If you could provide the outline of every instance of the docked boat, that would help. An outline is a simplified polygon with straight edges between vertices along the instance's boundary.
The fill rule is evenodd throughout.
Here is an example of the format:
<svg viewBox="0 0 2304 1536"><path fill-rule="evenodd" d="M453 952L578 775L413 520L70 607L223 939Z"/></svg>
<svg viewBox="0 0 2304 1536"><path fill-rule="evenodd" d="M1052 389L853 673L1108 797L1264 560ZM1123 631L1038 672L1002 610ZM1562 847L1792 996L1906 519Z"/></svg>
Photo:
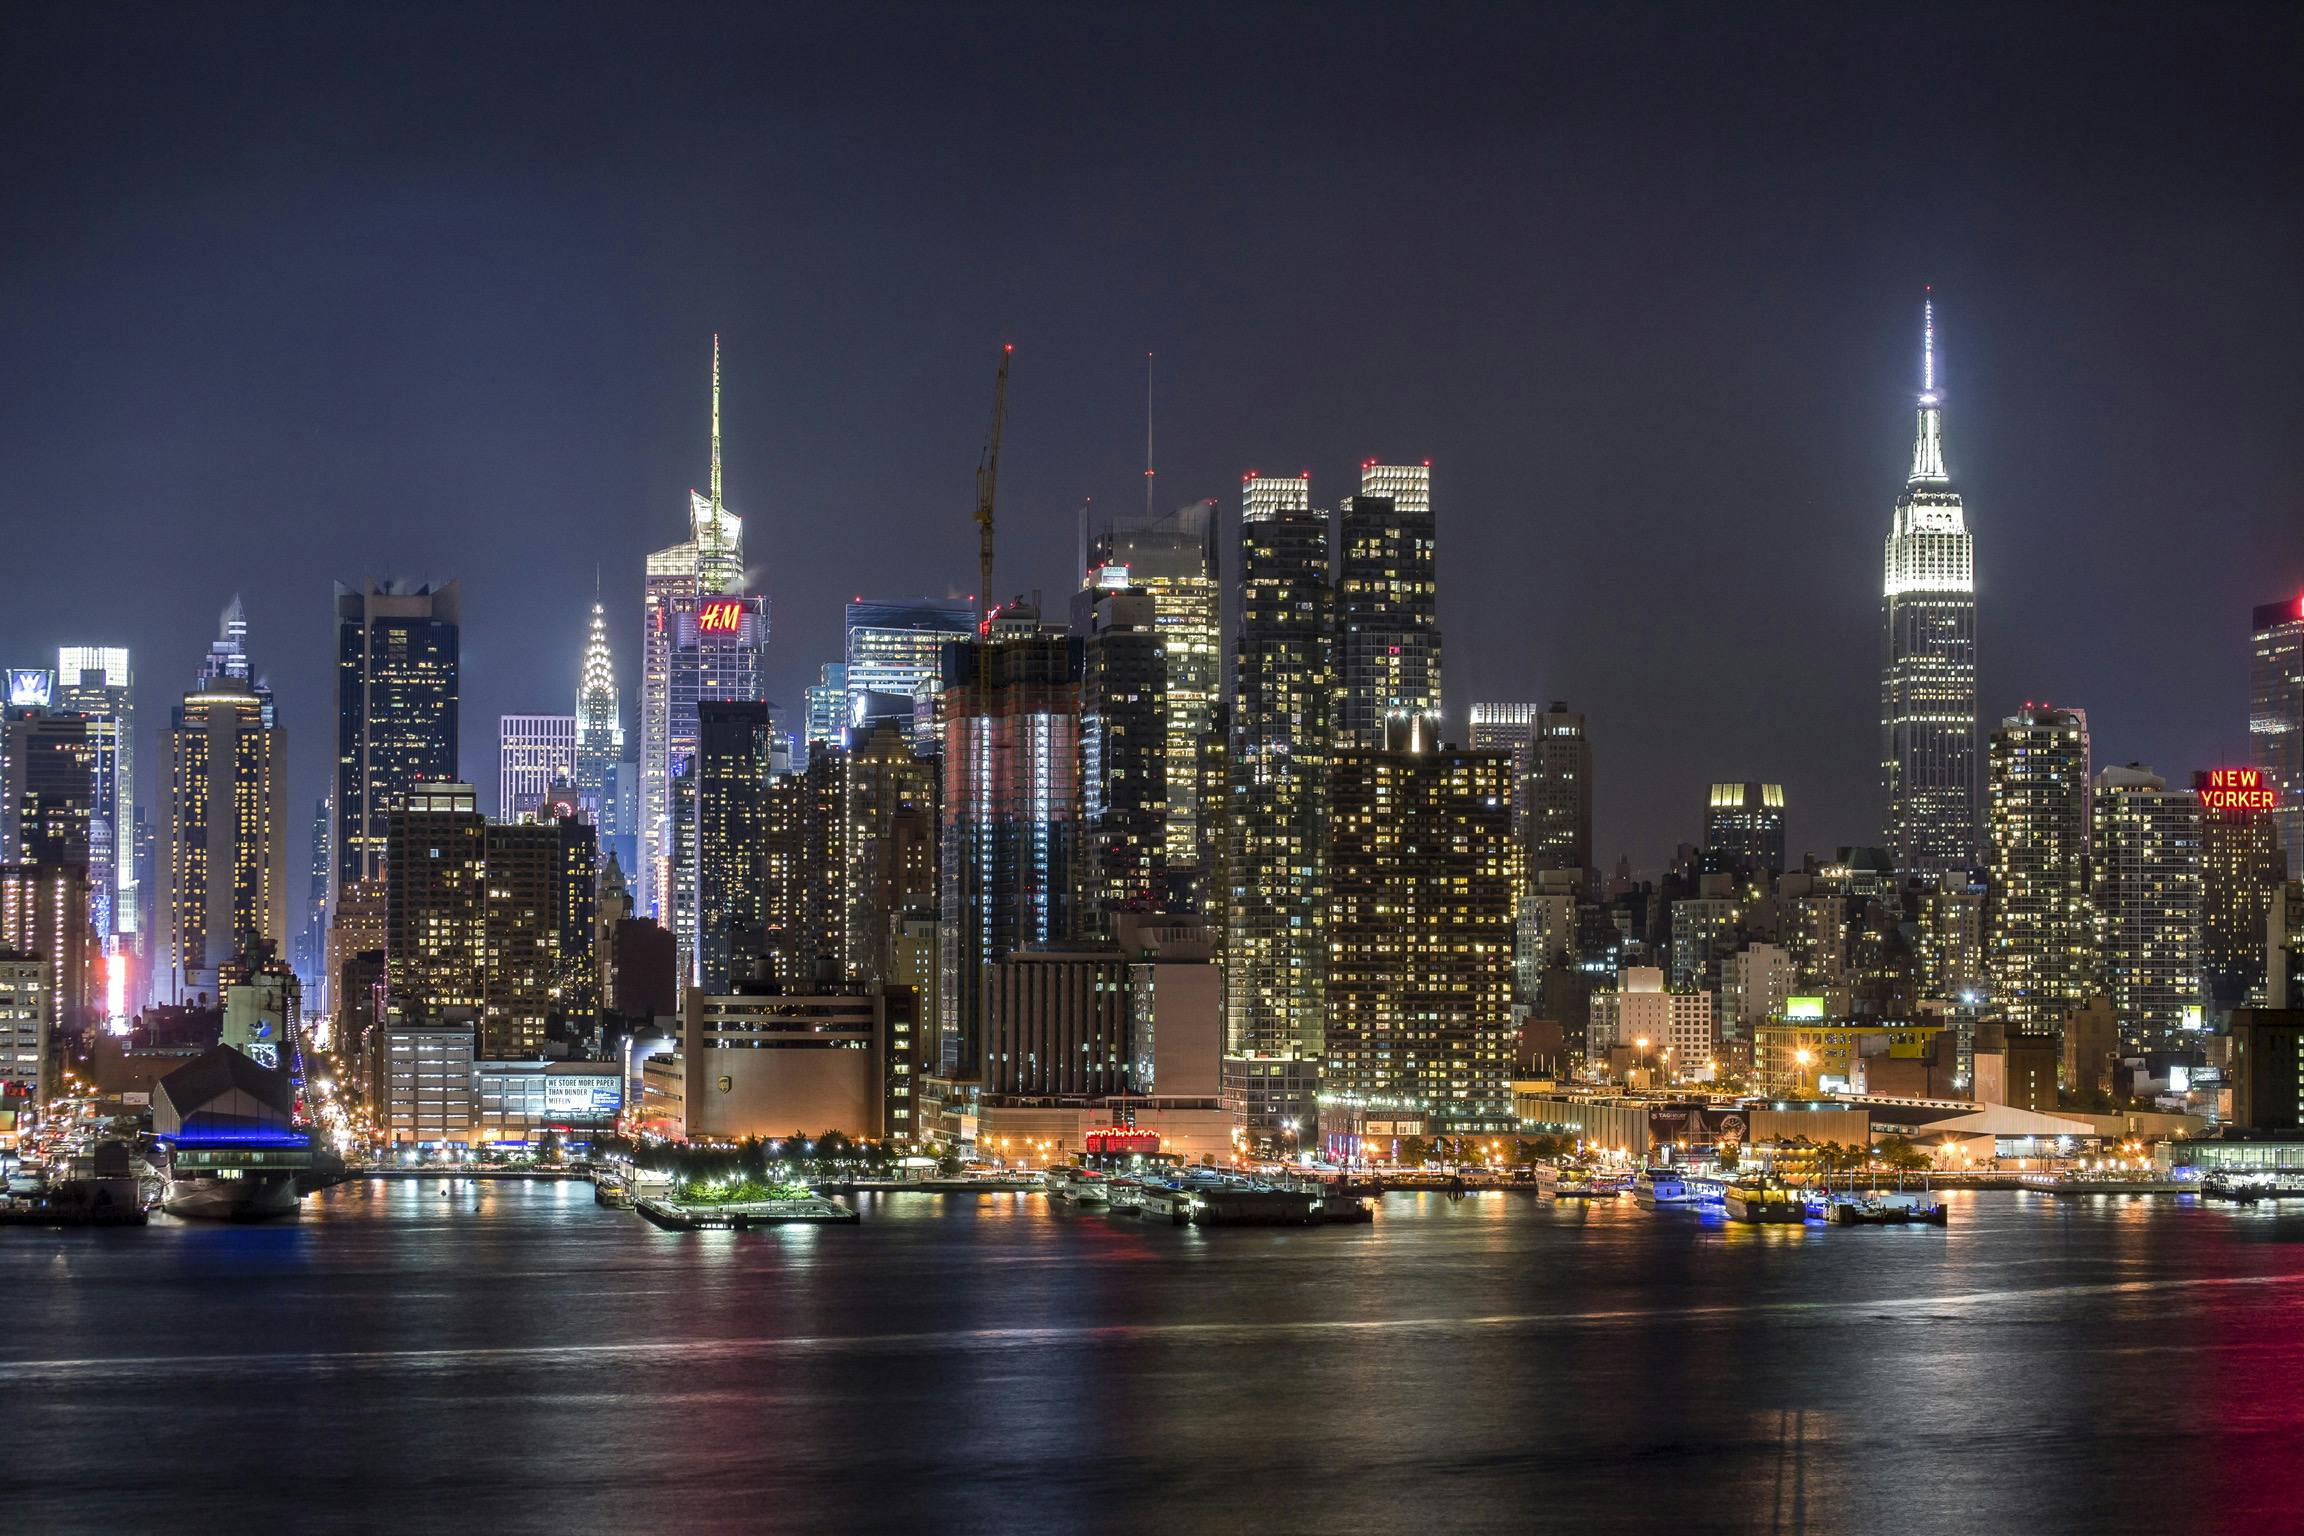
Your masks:
<svg viewBox="0 0 2304 1536"><path fill-rule="evenodd" d="M1785 1187L1765 1184L1731 1183L1723 1191L1723 1208L1729 1220L1749 1224L1803 1224L1807 1217L1806 1199L1799 1192Z"/></svg>
<svg viewBox="0 0 2304 1536"><path fill-rule="evenodd" d="M1692 1207L1702 1204L1705 1197L1684 1175L1681 1170L1670 1167L1644 1167L1632 1180L1632 1195L1637 1204L1646 1209L1658 1209Z"/></svg>
<svg viewBox="0 0 2304 1536"><path fill-rule="evenodd" d="M1842 1225L1948 1225L1948 1209L1945 1204L1926 1195L1907 1195L1859 1196L1836 1201L1831 1208L1830 1221Z"/></svg>
<svg viewBox="0 0 2304 1536"><path fill-rule="evenodd" d="M296 1217L300 1206L294 1171L251 1172L232 1169L211 1169L168 1179L161 1206L169 1215L190 1219L254 1221Z"/></svg>
<svg viewBox="0 0 2304 1536"><path fill-rule="evenodd" d="M293 1126L294 1091L287 1073L262 1065L230 1045L219 1045L159 1080L154 1097L154 1127L168 1147L168 1175L160 1204L169 1215L192 1219L250 1221L292 1218L298 1211L299 1179L314 1167L309 1135Z"/></svg>
<svg viewBox="0 0 2304 1536"><path fill-rule="evenodd" d="M1047 1169L1044 1180L1050 1198L1081 1206L1102 1206L1111 1203L1110 1181L1107 1176L1094 1170L1078 1166L1066 1166Z"/></svg>
<svg viewBox="0 0 2304 1536"><path fill-rule="evenodd" d="M2067 1169L2051 1173L2029 1173L2021 1178L2022 1187L2040 1193L2058 1196L2117 1195L2162 1195L2200 1192L2200 1185L2196 1181L2181 1180L2148 1173Z"/></svg>
<svg viewBox="0 0 2304 1536"><path fill-rule="evenodd" d="M1539 1163L1535 1170L1535 1182L1538 1195L1545 1200L1612 1198L1621 1192L1622 1184L1610 1182L1602 1171L1590 1164L1574 1161L1564 1161L1557 1163Z"/></svg>
<svg viewBox="0 0 2304 1536"><path fill-rule="evenodd" d="M854 1207L810 1191L804 1186L785 1186L771 1191L767 1199L693 1204L652 1196L637 1198L634 1208L653 1224L671 1230L746 1229L793 1224L855 1224L862 1214Z"/></svg>
<svg viewBox="0 0 2304 1536"><path fill-rule="evenodd" d="M1948 1211L1945 1205L1924 1189L1887 1191L1835 1191L1827 1186L1809 1193L1806 1202L1806 1218L1837 1225L1948 1225Z"/></svg>
<svg viewBox="0 0 2304 1536"><path fill-rule="evenodd" d="M2304 1199L2304 1175L2260 1173L2219 1173L2208 1174L2201 1182L2202 1193L2210 1198L2246 1204L2268 1201Z"/></svg>

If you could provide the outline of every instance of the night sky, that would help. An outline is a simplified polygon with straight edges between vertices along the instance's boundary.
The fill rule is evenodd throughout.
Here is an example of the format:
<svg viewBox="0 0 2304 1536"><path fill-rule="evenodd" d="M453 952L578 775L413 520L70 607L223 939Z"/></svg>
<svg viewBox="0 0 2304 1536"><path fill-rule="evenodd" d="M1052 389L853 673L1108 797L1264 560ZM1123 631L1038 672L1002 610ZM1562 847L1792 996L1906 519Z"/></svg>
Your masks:
<svg viewBox="0 0 2304 1536"><path fill-rule="evenodd" d="M1698 830L1711 778L1784 781L1794 850L1875 841L1880 550L1908 460L1923 284L1936 288L1950 462L1978 540L1985 719L2037 698L2089 709L2100 763L2140 759L2175 777L2243 753L2247 610L2304 588L2304 13L2291 6L969 6L13 5L0 11L0 503L9 552L0 663L51 665L59 642L131 645L149 743L238 590L291 737L297 822L322 790L334 732L330 580L461 578L466 605L463 767L492 801L499 713L569 709L596 567L609 601L632 729L642 555L682 536L686 489L705 484L708 337L724 337L727 491L773 606L772 692L789 707L839 644L844 600L973 589L972 481L1000 344L1017 345L1000 515L1002 587L1069 589L1078 505L1141 506L1145 352L1158 353L1159 499L1223 498L1228 579L1241 473L1309 471L1330 505L1366 457L1433 461L1452 736L1472 699L1568 700L1591 716L1602 856L1651 868Z"/></svg>

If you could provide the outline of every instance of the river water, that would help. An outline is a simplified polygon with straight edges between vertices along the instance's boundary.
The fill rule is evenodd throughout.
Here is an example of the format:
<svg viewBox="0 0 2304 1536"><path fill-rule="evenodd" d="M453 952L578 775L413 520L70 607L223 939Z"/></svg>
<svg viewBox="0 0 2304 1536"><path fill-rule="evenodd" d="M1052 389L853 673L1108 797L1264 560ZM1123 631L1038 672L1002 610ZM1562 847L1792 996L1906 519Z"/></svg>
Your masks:
<svg viewBox="0 0 2304 1536"><path fill-rule="evenodd" d="M2006 1193L1955 1195L1949 1230L1735 1228L1631 1205L1550 1209L1521 1194L1390 1196L1369 1228L1197 1231L1055 1208L1036 1195L866 1197L857 1227L675 1234L594 1204L584 1184L370 1182L315 1197L295 1225L238 1227L163 1222L129 1231L0 1230L0 1507L13 1531L208 1531L1293 1531L2248 1532L2304 1529L2304 1214Z"/></svg>

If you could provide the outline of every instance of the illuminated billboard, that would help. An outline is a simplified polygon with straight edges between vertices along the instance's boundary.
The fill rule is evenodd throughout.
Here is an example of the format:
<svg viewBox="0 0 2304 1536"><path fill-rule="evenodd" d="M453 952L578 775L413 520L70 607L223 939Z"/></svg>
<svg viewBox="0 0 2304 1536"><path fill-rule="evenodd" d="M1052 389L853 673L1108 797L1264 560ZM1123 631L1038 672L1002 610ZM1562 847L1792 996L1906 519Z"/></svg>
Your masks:
<svg viewBox="0 0 2304 1536"><path fill-rule="evenodd" d="M2194 785L2204 810L2231 813L2268 812L2277 808L2277 791L2266 781L2262 770L2254 768L2233 768L2194 773Z"/></svg>
<svg viewBox="0 0 2304 1536"><path fill-rule="evenodd" d="M1786 998L1782 1017L1788 1021L1812 1021L1823 1020L1828 1017L1826 997L1821 996L1791 996Z"/></svg>
<svg viewBox="0 0 2304 1536"><path fill-rule="evenodd" d="M710 599L700 604L697 613L697 626L699 634L741 634L747 605L743 599Z"/></svg>
<svg viewBox="0 0 2304 1536"><path fill-rule="evenodd" d="M47 709L53 700L55 673L44 669L12 669L8 675L8 703L10 707Z"/></svg>
<svg viewBox="0 0 2304 1536"><path fill-rule="evenodd" d="M546 1116L578 1119L613 1120L622 1107L622 1079L613 1069L597 1073L550 1074L543 1077Z"/></svg>

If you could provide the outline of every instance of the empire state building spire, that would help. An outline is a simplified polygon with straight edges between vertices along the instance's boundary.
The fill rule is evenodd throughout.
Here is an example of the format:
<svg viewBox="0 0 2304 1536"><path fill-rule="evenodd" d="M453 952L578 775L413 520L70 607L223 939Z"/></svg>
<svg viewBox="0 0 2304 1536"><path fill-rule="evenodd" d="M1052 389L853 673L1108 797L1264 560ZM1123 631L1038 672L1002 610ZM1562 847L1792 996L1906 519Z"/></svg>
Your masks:
<svg viewBox="0 0 2304 1536"><path fill-rule="evenodd" d="M1943 454L1940 399L1936 389L1933 308L1932 296L1924 300L1923 335L1923 385L1919 400L1918 418L1909 485L1946 485L1949 481Z"/></svg>

